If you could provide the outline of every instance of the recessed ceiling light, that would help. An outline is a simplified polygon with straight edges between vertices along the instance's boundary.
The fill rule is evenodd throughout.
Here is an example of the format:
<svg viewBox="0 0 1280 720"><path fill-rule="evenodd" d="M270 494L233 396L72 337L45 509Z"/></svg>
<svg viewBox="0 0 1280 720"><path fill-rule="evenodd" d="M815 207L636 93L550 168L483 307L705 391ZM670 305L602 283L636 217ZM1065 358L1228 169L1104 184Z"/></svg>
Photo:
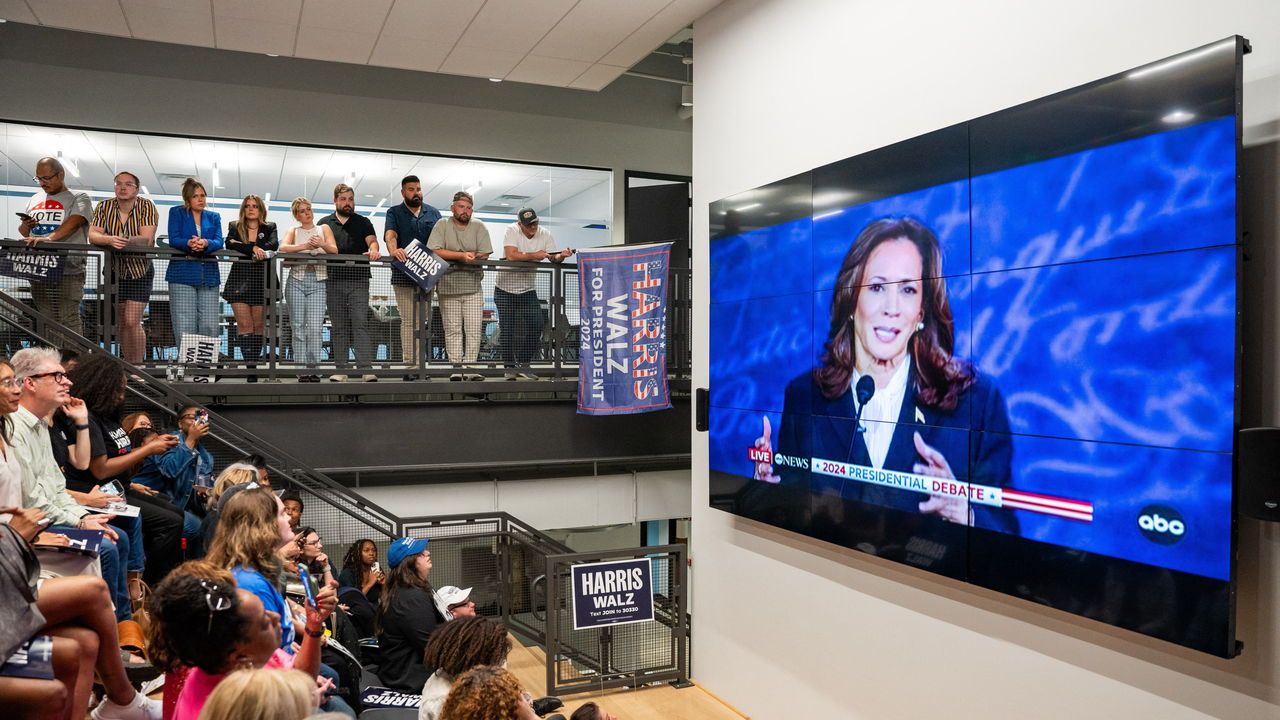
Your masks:
<svg viewBox="0 0 1280 720"><path fill-rule="evenodd" d="M1186 122L1196 117L1195 114L1181 109L1177 109L1162 117L1162 121L1168 124L1176 124Z"/></svg>
<svg viewBox="0 0 1280 720"><path fill-rule="evenodd" d="M215 186L216 191L217 190L221 190L225 189L225 186Z"/></svg>
<svg viewBox="0 0 1280 720"><path fill-rule="evenodd" d="M490 82L497 83L504 81L500 78L494 78L490 77L492 78L488 78Z"/></svg>
<svg viewBox="0 0 1280 720"><path fill-rule="evenodd" d="M370 198L375 197L371 194L364 194L363 197L366 198Z"/></svg>
<svg viewBox="0 0 1280 720"><path fill-rule="evenodd" d="M0 24L8 22L6 21L8 20L1 18L0 18Z"/></svg>
<svg viewBox="0 0 1280 720"><path fill-rule="evenodd" d="M269 57L273 57L271 58L279 57L279 54L271 53L264 53Z"/></svg>

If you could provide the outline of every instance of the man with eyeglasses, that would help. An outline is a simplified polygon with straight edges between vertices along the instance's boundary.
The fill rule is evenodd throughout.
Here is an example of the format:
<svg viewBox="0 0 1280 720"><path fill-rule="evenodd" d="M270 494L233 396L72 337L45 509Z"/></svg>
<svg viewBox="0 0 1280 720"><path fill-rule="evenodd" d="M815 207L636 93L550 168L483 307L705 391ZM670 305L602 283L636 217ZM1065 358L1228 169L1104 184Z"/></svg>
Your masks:
<svg viewBox="0 0 1280 720"><path fill-rule="evenodd" d="M94 489L91 493L73 493L66 489L66 482L53 455L49 431L44 419L60 407L69 404L71 383L61 365L59 352L53 348L39 347L20 350L10 359L16 376L23 388L18 410L11 415L13 426L10 443L22 468L23 506L40 509L53 523L49 530L56 533L61 527L104 531L105 536L99 551L102 574L111 592L117 620L131 619L132 615L127 585L128 569L141 570L141 540L140 523L137 518L123 518L132 529L118 534L108 523L114 516L107 514L92 514L84 507L102 507L121 498ZM75 419L77 431L87 431L87 412L81 412ZM138 567L126 568L125 558Z"/></svg>
<svg viewBox="0 0 1280 720"><path fill-rule="evenodd" d="M139 198L140 179L129 171L120 171L114 178L114 196L97 204L90 221L88 236L92 244L112 250L154 248L158 217L155 205L148 198ZM144 361L145 337L142 325L142 317L151 294L155 270L150 259L142 254L113 254L111 259L113 274L117 282L119 326L121 354L126 361L136 365Z"/></svg>
<svg viewBox="0 0 1280 720"><path fill-rule="evenodd" d="M88 245L88 225L92 212L92 204L86 194L71 191L64 183L65 171L60 161L49 156L38 160L33 178L41 188L28 202L18 231L31 247L48 247L50 243ZM32 300L36 310L52 317L58 322L79 334L84 334L79 308L84 294L86 260L83 254L67 256L62 263L62 272L59 280L50 282L31 281Z"/></svg>

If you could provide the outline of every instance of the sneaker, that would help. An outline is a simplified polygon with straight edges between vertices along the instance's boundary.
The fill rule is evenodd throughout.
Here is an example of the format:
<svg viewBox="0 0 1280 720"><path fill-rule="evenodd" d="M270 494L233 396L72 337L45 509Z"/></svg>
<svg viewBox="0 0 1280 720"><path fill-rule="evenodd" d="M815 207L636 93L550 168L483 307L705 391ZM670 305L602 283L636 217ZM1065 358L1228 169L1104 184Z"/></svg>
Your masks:
<svg viewBox="0 0 1280 720"><path fill-rule="evenodd" d="M481 374L475 373L463 373L463 379L467 381L485 381L485 376Z"/></svg>
<svg viewBox="0 0 1280 720"><path fill-rule="evenodd" d="M161 701L151 700L140 692L136 692L134 697L128 705L119 705L106 698L91 712L91 720L162 720L163 714Z"/></svg>
<svg viewBox="0 0 1280 720"><path fill-rule="evenodd" d="M514 372L504 372L504 379L508 381L514 381L519 379L519 374Z"/></svg>
<svg viewBox="0 0 1280 720"><path fill-rule="evenodd" d="M378 376L374 374L364 374L361 378L363 382L378 382Z"/></svg>
<svg viewBox="0 0 1280 720"><path fill-rule="evenodd" d="M166 681L166 676L163 674L141 684L139 691L142 695L149 696L163 687Z"/></svg>
<svg viewBox="0 0 1280 720"><path fill-rule="evenodd" d="M519 372L519 378L523 380L530 380L534 381L541 380L539 376L535 374L527 372Z"/></svg>
<svg viewBox="0 0 1280 720"><path fill-rule="evenodd" d="M349 376L345 374L334 374L329 377L329 382L344 383L349 380Z"/></svg>
<svg viewBox="0 0 1280 720"><path fill-rule="evenodd" d="M412 374L407 374L402 377L402 381L410 382L415 381L418 379L416 375Z"/></svg>
<svg viewBox="0 0 1280 720"><path fill-rule="evenodd" d="M459 381L463 380L463 374L459 373L454 373L449 376L450 381Z"/></svg>

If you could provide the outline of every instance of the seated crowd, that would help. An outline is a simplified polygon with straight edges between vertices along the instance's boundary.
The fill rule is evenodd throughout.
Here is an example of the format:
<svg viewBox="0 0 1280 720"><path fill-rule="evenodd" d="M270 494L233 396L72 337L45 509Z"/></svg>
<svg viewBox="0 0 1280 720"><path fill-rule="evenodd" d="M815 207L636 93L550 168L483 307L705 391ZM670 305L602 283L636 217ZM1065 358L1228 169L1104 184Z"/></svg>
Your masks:
<svg viewBox="0 0 1280 720"><path fill-rule="evenodd" d="M82 718L90 707L96 678L103 690L90 715L96 720L129 719L302 718L319 709L354 718L368 672L389 689L421 696L420 719L535 718L560 705L553 697L534 701L504 667L511 645L503 625L478 616L469 589L431 584L432 561L427 538L399 538L388 545L385 574L372 539L353 542L336 574L317 529L302 524L303 501L296 492L273 492L262 457L252 456L215 472L213 456L201 442L210 434L209 413L195 406L178 409L176 430L166 432L146 413L123 414L128 377L119 363L99 352L76 360L69 371L53 348L32 347L0 362L0 594L0 703L13 717ZM165 702L149 699L135 685L162 675ZM574 713L575 720L610 719L590 703ZM146 632L131 619L142 613Z"/></svg>
<svg viewBox="0 0 1280 720"><path fill-rule="evenodd" d="M404 263L415 240L455 267L434 288L441 314L447 358L455 370L450 379L483 380L483 375L461 371L477 362L483 331L482 266L494 252L486 223L473 217L473 197L463 190L454 195L449 218L424 201L420 178L409 175L400 180L403 202L388 209L381 245L370 219L355 212L354 188L344 183L333 187L334 213L316 219L309 199L300 196L290 204L295 226L282 232L268 219L267 203L254 193L243 197L236 218L224 226L219 212L209 209L205 185L189 177L181 188L182 204L169 209L166 244L180 255L169 260L165 272L174 342L180 348L185 335L219 336L222 299L231 305L236 331L228 343L251 369L268 353L264 324L270 256L281 253L288 276L283 289L290 323L292 360L304 371L298 381L317 382L326 314L331 326L333 382L348 381L351 368L372 369L373 353L368 331L370 263L382 259L383 244L389 257ZM109 277L115 277L121 357L134 365L143 363L147 341L142 319L152 295L155 272L150 256L136 251L155 247L160 216L152 200L141 196L138 176L123 170L114 177L114 196L93 206L86 194L67 189L62 162L48 156L37 163L34 178L40 186L23 212L19 233L30 246L92 244L110 253ZM539 349L544 320L536 288L536 271L532 266L504 268L497 276L493 299L499 317L502 357L508 379L537 379L528 370ZM80 309L86 277L84 255L72 254L58 280L30 283L34 309L83 335ZM572 248L556 249L553 235L541 225L534 208L521 208L503 236L503 256L507 261L560 263L575 253ZM420 313L421 301L430 299L401 267L392 265L391 278L400 319L400 358L412 378L419 363L420 331L431 318ZM224 249L239 257L223 282L215 255ZM349 255L348 262L328 263L316 259L317 255ZM377 375L365 372L363 381L377 381Z"/></svg>

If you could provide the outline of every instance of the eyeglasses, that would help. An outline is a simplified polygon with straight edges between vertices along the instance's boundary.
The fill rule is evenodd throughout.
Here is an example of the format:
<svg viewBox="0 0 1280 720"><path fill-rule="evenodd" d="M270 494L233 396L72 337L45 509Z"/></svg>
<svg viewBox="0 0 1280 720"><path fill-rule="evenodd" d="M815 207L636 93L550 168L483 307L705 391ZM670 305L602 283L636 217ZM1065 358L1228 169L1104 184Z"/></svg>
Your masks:
<svg viewBox="0 0 1280 720"><path fill-rule="evenodd" d="M51 371L53 372L40 373L27 376L32 379L38 379L48 377L54 378L55 382L60 383L68 379L67 373L63 371Z"/></svg>
<svg viewBox="0 0 1280 720"><path fill-rule="evenodd" d="M201 580L199 585L207 591L205 598L206 604L209 611L206 635L211 633L212 619L214 613L224 611L231 608L232 603L232 599L229 595L221 594L221 587L216 584Z"/></svg>
<svg viewBox="0 0 1280 720"><path fill-rule="evenodd" d="M130 181L118 181L114 183L114 187L138 187L137 183Z"/></svg>
<svg viewBox="0 0 1280 720"><path fill-rule="evenodd" d="M33 175L33 180L39 183L42 182L50 182L55 179L59 177L62 173L58 173L51 175L47 176Z"/></svg>
<svg viewBox="0 0 1280 720"><path fill-rule="evenodd" d="M0 379L0 387L9 388L19 387L21 383L16 377L7 377L9 378Z"/></svg>

